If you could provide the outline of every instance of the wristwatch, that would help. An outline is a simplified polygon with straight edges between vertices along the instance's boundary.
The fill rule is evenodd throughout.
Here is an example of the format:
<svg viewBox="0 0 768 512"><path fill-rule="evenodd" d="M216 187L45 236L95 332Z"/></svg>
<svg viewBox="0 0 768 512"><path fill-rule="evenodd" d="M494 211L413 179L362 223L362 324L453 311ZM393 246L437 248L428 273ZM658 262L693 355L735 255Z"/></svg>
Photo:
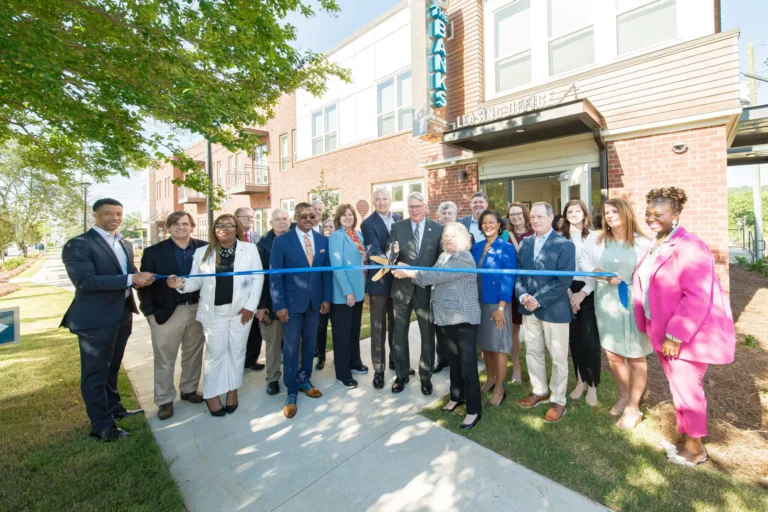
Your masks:
<svg viewBox="0 0 768 512"><path fill-rule="evenodd" d="M503 306L499 306L497 309L500 311L504 311L504 307Z"/></svg>

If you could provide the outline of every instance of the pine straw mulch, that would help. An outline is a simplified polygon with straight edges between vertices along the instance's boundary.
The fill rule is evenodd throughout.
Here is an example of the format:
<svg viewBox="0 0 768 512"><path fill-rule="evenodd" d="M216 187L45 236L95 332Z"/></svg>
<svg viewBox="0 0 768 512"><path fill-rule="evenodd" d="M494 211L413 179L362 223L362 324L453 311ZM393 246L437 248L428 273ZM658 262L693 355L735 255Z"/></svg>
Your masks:
<svg viewBox="0 0 768 512"><path fill-rule="evenodd" d="M17 284L8 282L8 280L17 276L39 261L40 255L35 258L27 261L12 271L0 270L0 297L7 295L16 291L21 287Z"/></svg>
<svg viewBox="0 0 768 512"><path fill-rule="evenodd" d="M737 331L737 348L734 363L724 366L710 366L703 381L708 403L708 436L705 440L711 462L718 470L747 482L768 486L768 278L735 265L730 265L730 298ZM678 439L675 412L668 383L654 354L648 357L648 383L644 402L656 424L660 426L660 434L671 440ZM751 333L757 340L757 348L743 346L743 336Z"/></svg>

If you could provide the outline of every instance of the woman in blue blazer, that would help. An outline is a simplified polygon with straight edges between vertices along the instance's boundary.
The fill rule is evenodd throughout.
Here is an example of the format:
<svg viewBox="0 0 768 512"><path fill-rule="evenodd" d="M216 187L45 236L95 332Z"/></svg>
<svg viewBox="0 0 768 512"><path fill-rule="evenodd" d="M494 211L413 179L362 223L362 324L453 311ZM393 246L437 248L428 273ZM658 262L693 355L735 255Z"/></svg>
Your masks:
<svg viewBox="0 0 768 512"><path fill-rule="evenodd" d="M512 296L515 280L513 275L491 274L478 274L478 293L481 304L481 322L478 332L477 346L482 349L488 378L480 391L484 394L494 387L494 392L488 405L499 406L505 397L503 383L506 377L507 360L512 348ZM487 210L480 215L479 224L486 239L473 245L472 254L479 269L517 269L517 256L514 246L506 242L501 235L504 228L502 217L497 211Z"/></svg>
<svg viewBox="0 0 768 512"><path fill-rule="evenodd" d="M361 270L334 270L333 275L333 294L330 314L332 327L334 362L336 377L343 386L349 389L357 387L357 381L352 377L352 373L365 374L369 369L362 363L359 343L365 287L365 272ZM341 204L334 215L335 231L329 236L329 253L332 267L363 265L367 258L364 239L361 232L356 230L357 220L351 204Z"/></svg>

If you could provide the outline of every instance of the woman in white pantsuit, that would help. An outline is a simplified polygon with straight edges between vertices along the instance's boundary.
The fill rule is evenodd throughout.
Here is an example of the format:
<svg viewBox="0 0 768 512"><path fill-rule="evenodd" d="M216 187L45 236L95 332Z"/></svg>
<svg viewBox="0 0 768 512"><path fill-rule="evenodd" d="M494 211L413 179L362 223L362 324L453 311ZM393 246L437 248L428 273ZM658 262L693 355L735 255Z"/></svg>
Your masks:
<svg viewBox="0 0 768 512"><path fill-rule="evenodd" d="M248 336L261 293L264 278L262 274L209 277L182 279L171 275L168 279L168 286L184 293L200 290L200 300L196 318L203 326L206 341L203 364L203 396L212 415L219 416L234 412L238 405L237 390L242 383ZM191 275L256 270L263 269L256 245L245 242L243 227L232 214L223 214L216 219L209 231L210 245L195 250ZM220 396L226 392L226 404L222 404Z"/></svg>

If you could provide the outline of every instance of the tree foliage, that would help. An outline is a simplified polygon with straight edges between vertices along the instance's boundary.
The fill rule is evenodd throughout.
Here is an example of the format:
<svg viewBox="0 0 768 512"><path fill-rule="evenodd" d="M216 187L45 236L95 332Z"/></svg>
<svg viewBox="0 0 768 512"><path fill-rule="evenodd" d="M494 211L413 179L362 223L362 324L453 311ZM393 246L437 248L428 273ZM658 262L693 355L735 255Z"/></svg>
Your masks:
<svg viewBox="0 0 768 512"><path fill-rule="evenodd" d="M338 194L333 190L329 188L325 180L324 170L321 169L320 174L320 181L317 187L310 190L309 196L312 201L319 199L324 205L324 210L323 217L320 222L323 222L327 219L333 217L339 205Z"/></svg>
<svg viewBox="0 0 768 512"><path fill-rule="evenodd" d="M173 135L149 134L145 129L150 121L159 121L179 130L189 130L231 150L253 151L258 139L248 128L265 125L281 95L302 88L321 96L330 77L349 78L348 72L319 54L294 48L296 28L283 20L291 12L313 17L312 3L319 4L319 10L334 15L340 10L335 0L155 0L142 2L119 0L4 0L0 7L0 143L14 138L38 163L38 167L65 181L77 170L102 181L115 174L124 175L157 162L174 160L185 174L185 186L204 192L212 192L208 175L186 156Z"/></svg>

